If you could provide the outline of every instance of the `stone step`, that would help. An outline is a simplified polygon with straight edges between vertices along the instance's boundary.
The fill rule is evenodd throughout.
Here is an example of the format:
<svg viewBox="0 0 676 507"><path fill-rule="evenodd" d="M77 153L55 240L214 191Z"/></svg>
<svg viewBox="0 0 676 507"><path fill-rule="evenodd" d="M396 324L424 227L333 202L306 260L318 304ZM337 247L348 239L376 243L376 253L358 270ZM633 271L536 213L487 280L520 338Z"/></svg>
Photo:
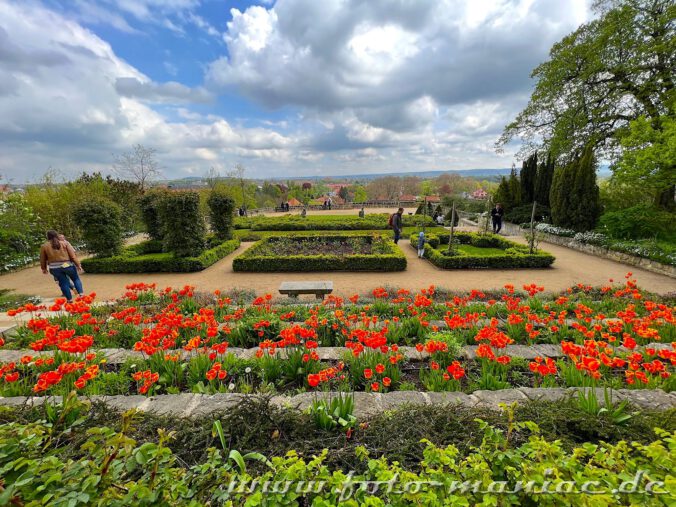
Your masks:
<svg viewBox="0 0 676 507"><path fill-rule="evenodd" d="M502 349L493 349L500 355L506 355L531 360L537 357L548 357L556 359L564 356L560 345L548 344L538 344L536 345L509 345ZM122 364L128 359L135 359L140 360L148 356L141 352L120 348L109 348L105 349L90 349L90 351L101 353L109 364ZM19 362L23 356L31 356L33 359L51 357L54 352L50 350L38 352L27 349L16 350L6 349L0 349L0 363ZM320 347L315 349L321 361L339 361L350 350L344 347ZM414 347L402 346L398 349L408 361L421 361L429 358L429 354L424 351L419 353ZM253 359L259 348L244 348L230 347L226 351L242 359ZM476 359L477 346L473 345L463 346L457 358ZM661 343L657 342L638 347L638 351L645 348L664 349L671 349L671 343ZM183 358L189 358L197 353L179 349L177 350L166 350L167 354L179 354ZM619 351L625 352L628 350L618 346ZM283 358L284 351L282 348L279 352Z"/></svg>
<svg viewBox="0 0 676 507"><path fill-rule="evenodd" d="M354 392L355 405L354 414L358 419L410 405L429 405L477 407L499 410L502 403L525 403L535 400L560 401L577 396L578 391L587 391L591 388L518 388L493 391L476 391L471 394L459 392L430 392L398 391L387 393ZM260 396L235 393L224 393L209 395L184 393L172 395L160 395L147 397L139 395L121 396L101 396L79 397L92 402L101 401L115 409L123 411L132 409L164 415L174 415L178 417L198 417L226 411L249 397ZM664 410L676 407L676 395L659 390L633 389L619 389L610 392L612 401L616 403L624 400L641 409ZM338 393L312 392L289 396L281 395L271 397L269 402L282 408L304 411L308 409L315 399L328 399ZM40 406L46 403L53 404L61 403L61 396L43 397L22 397L0 398L0 406ZM605 404L603 388L596 388L596 394L601 406Z"/></svg>

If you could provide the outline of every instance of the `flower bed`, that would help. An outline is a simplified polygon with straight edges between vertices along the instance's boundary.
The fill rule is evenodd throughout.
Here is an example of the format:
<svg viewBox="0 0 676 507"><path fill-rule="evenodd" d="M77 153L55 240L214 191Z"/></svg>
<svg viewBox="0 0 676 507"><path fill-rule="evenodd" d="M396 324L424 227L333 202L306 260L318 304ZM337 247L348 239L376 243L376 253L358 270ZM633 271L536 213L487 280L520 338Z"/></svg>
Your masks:
<svg viewBox="0 0 676 507"><path fill-rule="evenodd" d="M356 216L334 215L311 215L304 217L297 215L289 215L278 217L268 217L262 216L246 218L237 218L234 225L238 229L250 229L254 231L294 231L317 230L381 230L388 229L389 214L369 214L362 218ZM418 215L403 215L403 226L410 226L424 225L432 227L437 225L431 217Z"/></svg>
<svg viewBox="0 0 676 507"><path fill-rule="evenodd" d="M629 279L623 287L592 288L579 286L556 297L542 297L542 288L529 284L520 295L510 285L499 296L474 291L466 296L443 297L432 288L413 294L401 290L394 294L378 288L367 301L353 295L349 304L335 296L314 307L273 305L269 295L255 299L250 305L239 304L220 294L208 296L196 294L192 288L158 291L153 287L137 283L114 307L92 307L90 297L70 305L60 301L51 308L58 315L48 318L37 317L44 308L27 305L11 314L27 313L33 316L4 347L33 349L21 358L1 365L0 396L67 394L72 388L86 394L265 392L326 389L386 392L393 390L464 391L501 389L511 387L556 387L599 386L674 390L673 370L676 362L675 348L656 347L653 342L673 343L676 339L674 307L646 298ZM551 343L561 348L558 359L532 353L529 359L509 354L509 344ZM104 348L119 348L137 351L137 355L111 362L99 351ZM467 343L477 346L469 354L461 349ZM326 346L343 347L327 354ZM247 352L233 347L254 348Z"/></svg>
<svg viewBox="0 0 676 507"><path fill-rule="evenodd" d="M234 239L217 244L194 257L178 257L169 252L162 252L162 246L160 242L151 240L131 246L125 248L120 256L109 257L93 257L82 261L83 268L90 273L144 273L167 272L192 272L204 270L237 249L240 244L240 240Z"/></svg>
<svg viewBox="0 0 676 507"><path fill-rule="evenodd" d="M468 269L487 268L502 269L525 268L540 268L549 267L556 259L549 253L539 250L531 254L527 246L521 245L496 235L486 235L464 232L459 232L454 235L453 248L449 251L448 246L449 238L448 234L437 235L433 234L428 235L426 239L425 257L438 267L445 269ZM410 238L411 246L416 250L418 238L414 233Z"/></svg>
<svg viewBox="0 0 676 507"><path fill-rule="evenodd" d="M263 272L312 271L400 271L406 268L406 257L393 243L378 235L335 235L311 236L270 237L260 241L244 253L233 260L233 271Z"/></svg>
<svg viewBox="0 0 676 507"><path fill-rule="evenodd" d="M545 498L553 505L574 504L592 494L606 504L664 505L673 496L674 434L658 428L631 441L601 441L579 437L568 447L559 438L566 425L555 433L528 419L518 419L509 407L503 420L492 422L483 414L461 414L445 408L446 418L418 410L398 411L381 418L359 422L342 434L315 427L311 418L271 412L264 406L236 407L216 419L203 420L199 425L184 420L127 414L112 422L111 416L71 399L62 407L53 408L42 421L28 412L6 414L0 429L0 468L3 472L3 493L9 505L37 505L48 501L55 504L89 503L92 498L106 505L259 505L287 505L290 501L303 505L465 505L492 504L531 505ZM542 414L558 407L538 405ZM439 430L451 427L445 439ZM296 448L286 444L290 435Z"/></svg>

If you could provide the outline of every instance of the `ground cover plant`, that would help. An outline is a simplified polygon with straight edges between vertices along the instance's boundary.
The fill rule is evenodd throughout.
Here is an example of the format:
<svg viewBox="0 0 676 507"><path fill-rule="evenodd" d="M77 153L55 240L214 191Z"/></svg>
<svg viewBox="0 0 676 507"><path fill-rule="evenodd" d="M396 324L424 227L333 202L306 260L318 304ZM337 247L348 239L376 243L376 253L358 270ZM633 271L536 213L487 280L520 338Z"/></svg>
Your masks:
<svg viewBox="0 0 676 507"><path fill-rule="evenodd" d="M254 272L279 271L400 271L406 268L406 257L391 241L377 234L343 235L333 233L329 235L297 235L285 237L269 237L262 240L233 260L233 270Z"/></svg>
<svg viewBox="0 0 676 507"><path fill-rule="evenodd" d="M126 413L121 416L99 406L90 407L69 396L63 405L40 410L12 410L0 412L0 466L4 481L1 496L13 505L27 505L37 502L114 505L205 505L227 502L231 505L286 504L290 499L313 505L405 505L421 501L428 506L444 501L459 503L484 501L518 506L540 500L560 504L579 497L581 483L594 480L595 499L611 504L659 505L673 493L673 432L655 425L629 444L616 437L607 442L593 440L571 445L554 438L544 416L544 428L524 417L539 410L560 412L560 407L541 403L520 409L505 406L505 414L450 411L416 407L363 421L353 432L333 434L309 424L308 416L290 411L272 412L265 402L246 403L211 420L189 421ZM405 434L419 434L407 418L415 415L431 437L412 442ZM393 487L361 488L362 481L389 481ZM264 449L272 452L238 451L231 444L241 444L240 449ZM489 486L493 481L504 481L502 489ZM408 430L396 431L404 420ZM549 483L549 494L541 493ZM349 470L355 477L345 477Z"/></svg>
<svg viewBox="0 0 676 507"><path fill-rule="evenodd" d="M223 392L262 393L334 390L387 392L392 390L465 391L519 387L597 387L674 390L673 370L676 363L674 305L641 292L629 277L624 284L595 288L579 285L559 295L544 295L542 286L526 285L518 293L512 285L495 294L476 292L451 296L431 287L416 293L378 288L367 297L355 295L346 300L332 295L316 306L273 304L269 294L245 303L220 294L200 295L191 287L159 290L151 285L135 284L112 306L92 306L93 298L87 296L70 305L59 299L50 309L57 313L52 317L39 316L47 308L29 304L8 312L12 315L26 314L31 317L3 347L26 350L22 359L0 365L0 396L65 394L74 389L85 394L150 394L183 392L212 393ZM556 344L558 356L527 359L509 355L509 345ZM120 348L137 351L126 360L109 364L101 349ZM342 347L339 357L326 358L322 347ZM473 345L473 354L460 353L463 346ZM241 348L253 349L249 354L238 353Z"/></svg>
<svg viewBox="0 0 676 507"><path fill-rule="evenodd" d="M164 252L161 241L151 240L123 248L120 255L109 257L94 257L81 260L83 267L88 273L143 273L166 272L192 272L204 270L237 249L241 242L237 239L221 241L211 237L208 247L196 256L180 257L171 252Z"/></svg>
<svg viewBox="0 0 676 507"><path fill-rule="evenodd" d="M430 234L426 236L425 258L441 269L465 269L488 268L504 269L513 268L541 268L548 267L556 260L552 255L536 248L531 254L528 246L519 244L497 235L466 232L459 232L454 234L452 244L449 248L450 234ZM417 249L418 236L413 233L410 237L410 243L413 248Z"/></svg>

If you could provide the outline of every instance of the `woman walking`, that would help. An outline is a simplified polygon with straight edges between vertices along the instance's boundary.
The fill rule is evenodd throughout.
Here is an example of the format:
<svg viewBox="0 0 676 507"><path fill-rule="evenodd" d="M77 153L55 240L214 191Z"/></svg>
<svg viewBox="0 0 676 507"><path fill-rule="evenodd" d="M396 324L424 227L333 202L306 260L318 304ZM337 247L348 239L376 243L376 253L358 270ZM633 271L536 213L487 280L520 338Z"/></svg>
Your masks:
<svg viewBox="0 0 676 507"><path fill-rule="evenodd" d="M83 272L81 265L70 243L64 241L60 241L58 233L53 230L47 231L47 242L42 245L40 253L40 261L43 274L51 273L57 280L63 295L68 302L72 302L72 295L70 286L72 281L78 294L83 294L82 283L77 272Z"/></svg>

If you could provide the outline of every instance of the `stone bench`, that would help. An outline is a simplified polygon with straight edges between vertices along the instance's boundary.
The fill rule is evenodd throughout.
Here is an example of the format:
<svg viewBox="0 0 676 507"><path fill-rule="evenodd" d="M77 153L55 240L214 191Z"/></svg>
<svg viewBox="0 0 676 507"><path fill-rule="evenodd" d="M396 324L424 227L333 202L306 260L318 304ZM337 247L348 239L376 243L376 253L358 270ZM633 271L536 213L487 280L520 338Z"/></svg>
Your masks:
<svg viewBox="0 0 676 507"><path fill-rule="evenodd" d="M325 295L333 292L333 281L302 281L300 282L282 282L279 288L280 294L285 294L292 298L296 298L301 294L314 294L317 299L322 299L323 301Z"/></svg>

